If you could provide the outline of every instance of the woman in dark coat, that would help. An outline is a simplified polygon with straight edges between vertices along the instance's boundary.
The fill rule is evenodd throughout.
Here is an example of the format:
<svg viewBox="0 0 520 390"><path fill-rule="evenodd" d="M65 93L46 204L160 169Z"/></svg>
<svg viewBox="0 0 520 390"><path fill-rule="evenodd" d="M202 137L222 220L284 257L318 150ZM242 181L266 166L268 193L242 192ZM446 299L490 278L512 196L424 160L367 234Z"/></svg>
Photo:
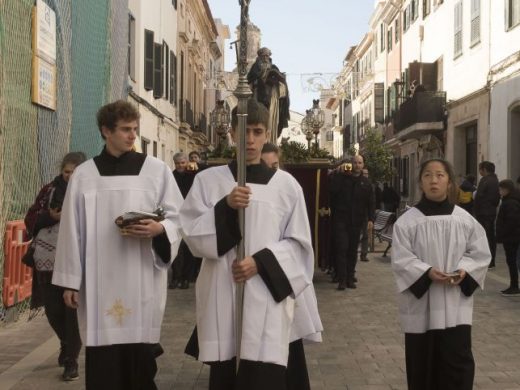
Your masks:
<svg viewBox="0 0 520 390"><path fill-rule="evenodd" d="M44 270L33 268L33 279L31 308L43 306L49 323L59 338L61 346L58 361L59 366L65 368L62 377L64 381L71 381L79 378L77 361L81 346L76 310L66 307L63 298L63 289L51 284L53 269L53 263ZM38 194L34 203L27 212L24 220L28 237L34 241L41 230L59 224L61 213L61 208L66 192L68 181L75 168L87 158L80 152L73 152L67 154L63 159L61 165L61 173L54 180L43 187Z"/></svg>

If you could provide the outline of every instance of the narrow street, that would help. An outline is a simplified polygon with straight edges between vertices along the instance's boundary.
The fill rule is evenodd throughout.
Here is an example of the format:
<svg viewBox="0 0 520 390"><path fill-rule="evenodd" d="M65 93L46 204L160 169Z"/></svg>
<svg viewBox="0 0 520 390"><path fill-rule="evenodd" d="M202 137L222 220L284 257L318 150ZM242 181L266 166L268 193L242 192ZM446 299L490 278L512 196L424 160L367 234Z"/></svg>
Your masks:
<svg viewBox="0 0 520 390"><path fill-rule="evenodd" d="M388 258L382 258L380 253L370 254L370 261L358 265L358 289L338 292L327 276L318 270L315 278L320 310L325 329L323 344L306 347L312 390L377 390L406 389L403 338L399 328L395 298L395 287ZM475 389L520 390L520 372L517 367L520 348L520 298L505 298L498 293L508 282L503 252L500 247L496 269L488 273L485 291L476 294L473 333L473 350L477 366ZM0 331L0 343L2 350L0 361L0 390L63 389L72 390L84 388L83 353L80 360L80 381L65 383L60 380L61 369L57 367L58 343L42 315L29 322L22 321ZM182 352L194 325L194 288L188 290L169 290L166 316L163 324L162 341L165 353L158 361L159 370L156 380L160 390L207 389L208 369Z"/></svg>

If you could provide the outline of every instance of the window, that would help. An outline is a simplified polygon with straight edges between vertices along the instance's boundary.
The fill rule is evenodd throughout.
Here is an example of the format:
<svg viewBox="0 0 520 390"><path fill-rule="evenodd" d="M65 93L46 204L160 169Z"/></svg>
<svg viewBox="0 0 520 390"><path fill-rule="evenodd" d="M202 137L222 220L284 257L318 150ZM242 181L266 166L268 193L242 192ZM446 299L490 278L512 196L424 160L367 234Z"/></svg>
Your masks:
<svg viewBox="0 0 520 390"><path fill-rule="evenodd" d="M158 43L154 43L154 47L153 80L153 95L155 99L162 97L163 93L163 77L164 65L162 56L163 50L162 45Z"/></svg>
<svg viewBox="0 0 520 390"><path fill-rule="evenodd" d="M380 28L380 45L381 51L382 53L385 49L385 42L386 36L385 31L385 27L384 23L381 23Z"/></svg>
<svg viewBox="0 0 520 390"><path fill-rule="evenodd" d="M480 42L480 0L471 0L471 35L470 33L471 39L471 46L474 46Z"/></svg>
<svg viewBox="0 0 520 390"><path fill-rule="evenodd" d="M166 100L169 100L169 96L170 90L169 86L170 80L170 69L169 62L170 58L169 53L169 47L166 43L164 40L162 46L163 52L162 57L163 55L164 63L162 69L162 73L164 80L164 88L163 95Z"/></svg>
<svg viewBox="0 0 520 390"><path fill-rule="evenodd" d="M403 31L405 32L408 30L410 21L409 16L410 6L409 6L404 10L403 15Z"/></svg>
<svg viewBox="0 0 520 390"><path fill-rule="evenodd" d="M170 51L169 55L170 57L170 86L169 101L171 104L175 104L177 100L176 81L176 75L177 63L176 65L177 60L175 55L173 51Z"/></svg>
<svg viewBox="0 0 520 390"><path fill-rule="evenodd" d="M328 130L326 133L326 141L330 142L334 141L334 132L332 130Z"/></svg>
<svg viewBox="0 0 520 390"><path fill-rule="evenodd" d="M411 2L409 6L411 7L410 16L410 23L411 23L417 19L418 15L418 6L417 1L419 0L411 0Z"/></svg>
<svg viewBox="0 0 520 390"><path fill-rule="evenodd" d="M158 150L157 151L158 147L157 149L158 144L157 146L157 141L153 141L153 156L156 157L157 157L157 152Z"/></svg>
<svg viewBox="0 0 520 390"><path fill-rule="evenodd" d="M177 10L177 0L172 0L172 4L175 10L176 8Z"/></svg>
<svg viewBox="0 0 520 390"><path fill-rule="evenodd" d="M462 55L463 50L462 46L463 42L463 32L462 28L463 16L463 5L462 0L460 0L455 4L454 13L454 59Z"/></svg>
<svg viewBox="0 0 520 390"><path fill-rule="evenodd" d="M135 81L135 64L136 58L135 51L136 43L135 45L136 40L135 33L135 18L129 13L129 20L128 43L128 74L131 79Z"/></svg>
<svg viewBox="0 0 520 390"><path fill-rule="evenodd" d="M431 0L423 0L423 19L424 19L429 15L431 8Z"/></svg>
<svg viewBox="0 0 520 390"><path fill-rule="evenodd" d="M506 22L507 26L506 30L508 30L520 24L520 0L506 0L507 2L506 17Z"/></svg>
<svg viewBox="0 0 520 390"><path fill-rule="evenodd" d="M385 104L384 100L385 98L385 94L384 83L375 83L374 88L374 119L376 123L384 123L384 114ZM369 109L370 114L372 112L371 107Z"/></svg>
<svg viewBox="0 0 520 390"><path fill-rule="evenodd" d="M387 32L387 41L388 51L389 53L392 49L393 37L393 31L391 26Z"/></svg>
<svg viewBox="0 0 520 390"><path fill-rule="evenodd" d="M144 76L144 88L147 90L153 90L154 68L154 32L149 30L145 30L145 53Z"/></svg>
<svg viewBox="0 0 520 390"><path fill-rule="evenodd" d="M148 154L148 146L150 142L149 140L143 137L141 139L141 149L143 154L146 155Z"/></svg>
<svg viewBox="0 0 520 390"><path fill-rule="evenodd" d="M400 21L398 16L396 20L395 19L395 24L394 28L395 32L395 43L398 43L400 38Z"/></svg>

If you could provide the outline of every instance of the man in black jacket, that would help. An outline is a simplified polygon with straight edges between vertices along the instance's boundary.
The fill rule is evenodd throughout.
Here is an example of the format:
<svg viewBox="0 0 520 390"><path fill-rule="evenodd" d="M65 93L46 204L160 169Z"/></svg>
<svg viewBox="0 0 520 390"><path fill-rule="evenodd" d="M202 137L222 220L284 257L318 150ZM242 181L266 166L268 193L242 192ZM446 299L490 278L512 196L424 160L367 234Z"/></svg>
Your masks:
<svg viewBox="0 0 520 390"><path fill-rule="evenodd" d="M336 266L339 283L338 290L343 290L347 288L356 288L355 279L355 270L357 259L357 250L359 243L361 230L366 219L368 219L368 230L372 230L374 218L374 199L372 186L369 180L361 174L364 164L363 156L353 156L351 170L347 169L341 170L332 176L330 186L330 202L333 219L333 230Z"/></svg>
<svg viewBox="0 0 520 390"><path fill-rule="evenodd" d="M183 240L180 244L177 257L172 266L171 280L168 286L171 289L179 288L184 289L188 289L190 280L192 280L196 272L197 265L197 261ZM195 170L189 170L189 166L188 158L184 152L178 152L173 157L175 168L173 175L182 194L183 198L185 198L189 192L193 183L196 172ZM193 152L189 154L191 156Z"/></svg>
<svg viewBox="0 0 520 390"><path fill-rule="evenodd" d="M499 185L498 179L495 173L495 164L489 161L482 161L479 165L479 172L482 177L478 185L474 202L474 211L477 221L482 225L485 230L492 258L489 267L491 269L495 267L496 244L495 231L495 221L497 212L497 208L500 200Z"/></svg>

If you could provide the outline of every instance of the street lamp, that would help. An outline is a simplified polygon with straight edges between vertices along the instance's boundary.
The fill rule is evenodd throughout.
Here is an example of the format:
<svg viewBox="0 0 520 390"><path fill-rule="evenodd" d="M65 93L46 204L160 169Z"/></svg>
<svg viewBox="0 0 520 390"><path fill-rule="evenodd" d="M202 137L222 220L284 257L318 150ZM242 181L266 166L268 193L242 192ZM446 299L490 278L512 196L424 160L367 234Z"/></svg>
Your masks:
<svg viewBox="0 0 520 390"><path fill-rule="evenodd" d="M310 152L311 146L311 141L313 137L312 129L310 125L309 117L310 113L311 110L306 110L306 114L303 118L301 122L301 128L306 137L308 144L308 149Z"/></svg>
<svg viewBox="0 0 520 390"><path fill-rule="evenodd" d="M210 117L211 126L216 132L220 138L218 146L220 148L222 148L227 134L229 130L230 120L230 113L225 105L223 100L217 100L215 109L211 112Z"/></svg>
<svg viewBox="0 0 520 390"><path fill-rule="evenodd" d="M316 152L318 149L318 135L325 122L325 114L323 110L319 108L319 103L320 103L319 99L313 100L313 105L312 109L308 112L307 116L313 133L315 137L315 144Z"/></svg>

